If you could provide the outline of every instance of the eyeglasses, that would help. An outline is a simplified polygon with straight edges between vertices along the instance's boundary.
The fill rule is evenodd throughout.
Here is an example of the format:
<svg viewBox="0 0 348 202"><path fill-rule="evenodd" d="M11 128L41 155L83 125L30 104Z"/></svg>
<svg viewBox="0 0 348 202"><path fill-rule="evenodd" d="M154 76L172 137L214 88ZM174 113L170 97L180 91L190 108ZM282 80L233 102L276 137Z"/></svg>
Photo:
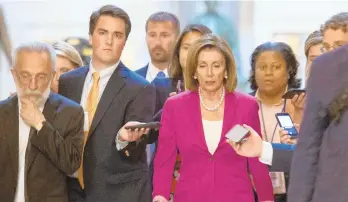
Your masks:
<svg viewBox="0 0 348 202"><path fill-rule="evenodd" d="M46 84L49 80L49 76L47 74L41 73L40 73L34 77L28 73L21 73L19 74L16 69L15 72L17 76L17 77L22 84L26 85L28 84L34 79L37 84L39 85Z"/></svg>
<svg viewBox="0 0 348 202"><path fill-rule="evenodd" d="M347 44L348 44L348 41L337 41L331 46L327 44L325 42L321 48L320 48L322 53L325 53L338 48Z"/></svg>

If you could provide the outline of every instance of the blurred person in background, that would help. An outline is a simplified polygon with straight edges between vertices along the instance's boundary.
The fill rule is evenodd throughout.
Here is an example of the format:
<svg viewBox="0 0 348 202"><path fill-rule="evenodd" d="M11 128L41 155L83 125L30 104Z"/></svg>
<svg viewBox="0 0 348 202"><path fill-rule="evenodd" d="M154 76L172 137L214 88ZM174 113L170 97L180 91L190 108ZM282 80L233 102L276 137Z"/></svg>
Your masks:
<svg viewBox="0 0 348 202"><path fill-rule="evenodd" d="M210 34L203 36L195 42L189 50L187 64L184 70L184 78L187 91L176 96L169 98L165 104L161 121L162 125L160 132L158 146L154 162L153 193L153 201L162 202L169 201L173 170L178 151L181 157L180 175L174 195L174 202L201 201L233 201L254 202L253 186L248 174L251 172L258 196L260 201L273 201L273 191L267 167L256 159L240 157L225 141L225 134L236 124L247 124L259 131L260 127L258 113L258 104L251 96L236 92L237 78L235 60L232 52L227 43Z"/></svg>
<svg viewBox="0 0 348 202"><path fill-rule="evenodd" d="M315 58L316 58L322 54L323 50L323 39L322 35L320 31L314 31L308 36L305 42L305 48L304 46L305 51L306 61L306 69L305 67L306 75L306 81L308 78L310 73L311 67L311 65Z"/></svg>
<svg viewBox="0 0 348 202"><path fill-rule="evenodd" d="M161 78L168 77L168 70L172 57L173 49L177 38L180 33L180 23L178 18L174 14L167 12L160 11L153 14L147 19L145 28L146 32L146 41L151 61L145 66L135 72L140 75L150 82L152 82L156 78Z"/></svg>
<svg viewBox="0 0 348 202"><path fill-rule="evenodd" d="M67 43L63 41L57 41L52 44L56 54L56 59L55 74L51 84L51 90L56 93L58 93L58 91L59 79L62 74L83 66L83 62L80 56L80 55L74 47Z"/></svg>
<svg viewBox="0 0 348 202"><path fill-rule="evenodd" d="M168 70L171 60L171 58L176 39L180 32L180 23L178 18L174 14L167 12L160 11L152 14L147 20L145 25L146 37L146 41L151 60L145 67L141 68L135 72L144 78L151 83L154 79L159 78L164 78L168 77ZM147 146L146 150L147 154L147 163L151 166L152 160L156 145L154 143ZM155 113L158 111L155 109Z"/></svg>
<svg viewBox="0 0 348 202"><path fill-rule="evenodd" d="M0 44L2 48L8 62L11 66L12 60L12 49L11 42L9 36L5 18L2 7L0 7Z"/></svg>
<svg viewBox="0 0 348 202"><path fill-rule="evenodd" d="M78 52L81 57L83 64L89 64L91 59L92 53L93 52L92 47L88 40L84 38L80 37L69 37L65 39L64 40L64 41L73 46Z"/></svg>

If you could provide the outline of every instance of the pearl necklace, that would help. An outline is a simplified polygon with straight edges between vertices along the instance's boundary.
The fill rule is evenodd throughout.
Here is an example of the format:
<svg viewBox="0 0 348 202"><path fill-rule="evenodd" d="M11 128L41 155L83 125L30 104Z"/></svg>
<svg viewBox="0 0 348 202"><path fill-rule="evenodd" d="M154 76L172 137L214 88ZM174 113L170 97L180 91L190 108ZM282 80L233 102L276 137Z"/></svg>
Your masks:
<svg viewBox="0 0 348 202"><path fill-rule="evenodd" d="M220 107L224 100L225 96L225 88L222 89L222 94L219 102L216 106L212 107L211 108L206 105L203 100L203 97L201 93L201 89L200 86L198 91L200 100L200 101L204 108L209 111L215 111Z"/></svg>

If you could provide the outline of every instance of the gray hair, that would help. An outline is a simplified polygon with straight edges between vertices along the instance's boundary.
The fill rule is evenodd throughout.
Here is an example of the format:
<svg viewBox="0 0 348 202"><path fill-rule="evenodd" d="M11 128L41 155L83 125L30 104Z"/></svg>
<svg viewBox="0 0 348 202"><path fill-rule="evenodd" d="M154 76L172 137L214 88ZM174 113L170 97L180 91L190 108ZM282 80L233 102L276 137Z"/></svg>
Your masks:
<svg viewBox="0 0 348 202"><path fill-rule="evenodd" d="M47 43L41 42L32 42L28 43L22 44L15 49L13 56L14 56L12 62L13 66L16 67L19 53L24 52L28 52L47 53L49 56L49 61L52 67L52 70L56 69L55 68L56 58L56 54L52 46Z"/></svg>

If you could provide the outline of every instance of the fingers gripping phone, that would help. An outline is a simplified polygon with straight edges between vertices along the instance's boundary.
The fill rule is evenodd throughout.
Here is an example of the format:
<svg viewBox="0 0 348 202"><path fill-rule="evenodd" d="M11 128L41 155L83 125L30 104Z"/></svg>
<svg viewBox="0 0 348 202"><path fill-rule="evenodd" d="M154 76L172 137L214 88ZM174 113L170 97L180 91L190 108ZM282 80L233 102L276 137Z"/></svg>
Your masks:
<svg viewBox="0 0 348 202"><path fill-rule="evenodd" d="M292 138L296 138L298 135L298 131L297 131L295 126L289 114L287 113L277 113L276 116L276 118L280 127L284 128Z"/></svg>
<svg viewBox="0 0 348 202"><path fill-rule="evenodd" d="M233 128L229 130L225 136L227 138L232 141L236 143L242 143L243 140L248 136L249 132L249 130L242 126L238 124L236 124Z"/></svg>
<svg viewBox="0 0 348 202"><path fill-rule="evenodd" d="M281 97L284 99L291 99L296 95L300 95L302 93L306 93L306 90L304 89L290 89Z"/></svg>

